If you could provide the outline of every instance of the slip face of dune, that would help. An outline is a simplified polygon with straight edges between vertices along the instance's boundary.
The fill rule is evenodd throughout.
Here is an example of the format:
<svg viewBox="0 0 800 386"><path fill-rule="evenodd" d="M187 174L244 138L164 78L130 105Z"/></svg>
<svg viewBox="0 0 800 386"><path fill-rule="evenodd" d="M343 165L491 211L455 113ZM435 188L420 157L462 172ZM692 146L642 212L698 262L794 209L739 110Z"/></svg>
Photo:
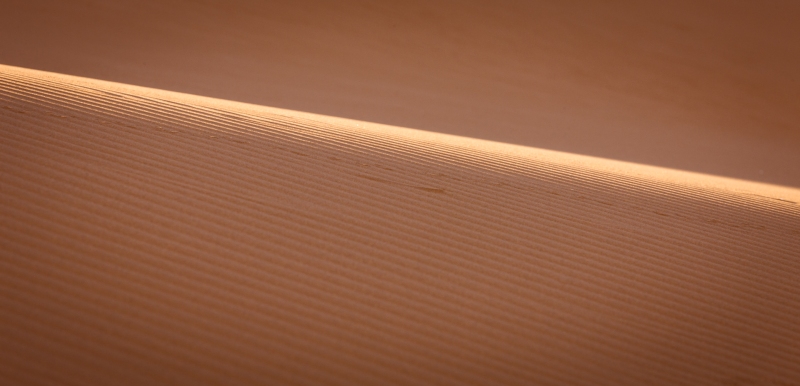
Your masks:
<svg viewBox="0 0 800 386"><path fill-rule="evenodd" d="M0 383L6 384L643 384L800 385L800 209L797 190L631 167L604 161L119 85L0 66Z"/></svg>

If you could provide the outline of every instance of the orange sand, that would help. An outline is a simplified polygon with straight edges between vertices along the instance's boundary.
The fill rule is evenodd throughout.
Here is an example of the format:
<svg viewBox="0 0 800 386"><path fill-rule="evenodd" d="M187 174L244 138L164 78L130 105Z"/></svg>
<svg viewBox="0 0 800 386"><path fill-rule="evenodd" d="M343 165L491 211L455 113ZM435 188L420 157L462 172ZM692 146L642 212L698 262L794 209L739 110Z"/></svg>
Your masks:
<svg viewBox="0 0 800 386"><path fill-rule="evenodd" d="M329 115L750 180L800 187L800 53L800 2L792 0L749 1L705 0L677 0L660 2L563 0L559 1L469 1L418 0L389 2L300 0L285 2L258 0L61 1L45 0L5 0L0 17L0 64L4 64Z"/></svg>
<svg viewBox="0 0 800 386"><path fill-rule="evenodd" d="M629 1L376 2L304 0L279 4L260 1L96 1L6 0L0 11L0 385L325 384L584 385L800 385L800 78L797 2L682 1L644 7Z"/></svg>
<svg viewBox="0 0 800 386"><path fill-rule="evenodd" d="M0 70L1 196L0 379L5 384L732 384L791 384L800 378L800 281L800 211L798 190L386 126L242 104L3 66Z"/></svg>

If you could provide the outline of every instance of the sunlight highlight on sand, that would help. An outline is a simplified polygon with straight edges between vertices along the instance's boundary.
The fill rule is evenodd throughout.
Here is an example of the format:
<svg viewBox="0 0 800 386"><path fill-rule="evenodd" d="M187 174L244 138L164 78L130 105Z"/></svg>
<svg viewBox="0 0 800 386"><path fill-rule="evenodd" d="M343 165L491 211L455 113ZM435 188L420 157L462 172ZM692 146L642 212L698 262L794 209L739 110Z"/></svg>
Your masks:
<svg viewBox="0 0 800 386"><path fill-rule="evenodd" d="M0 311L0 382L10 384L649 384L792 384L800 378L800 192L796 189L195 96L0 65Z"/></svg>

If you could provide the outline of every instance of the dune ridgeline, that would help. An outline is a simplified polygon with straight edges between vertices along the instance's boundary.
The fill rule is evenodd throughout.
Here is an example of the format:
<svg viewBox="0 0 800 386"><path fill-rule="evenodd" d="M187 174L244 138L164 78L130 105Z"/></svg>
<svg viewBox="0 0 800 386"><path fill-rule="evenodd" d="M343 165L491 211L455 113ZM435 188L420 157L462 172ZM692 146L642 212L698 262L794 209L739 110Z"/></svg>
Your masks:
<svg viewBox="0 0 800 386"><path fill-rule="evenodd" d="M266 107L0 65L0 208L0 378L4 384L625 384L739 384L788 385L800 379L800 191L796 189Z"/></svg>

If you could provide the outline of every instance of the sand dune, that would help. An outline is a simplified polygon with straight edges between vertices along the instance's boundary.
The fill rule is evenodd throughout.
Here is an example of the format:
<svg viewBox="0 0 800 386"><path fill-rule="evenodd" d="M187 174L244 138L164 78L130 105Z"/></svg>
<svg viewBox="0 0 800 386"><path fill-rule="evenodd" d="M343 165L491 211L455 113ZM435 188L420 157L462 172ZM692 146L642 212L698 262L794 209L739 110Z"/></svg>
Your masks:
<svg viewBox="0 0 800 386"><path fill-rule="evenodd" d="M124 0L104 1L4 0L0 20L0 64L4 64L316 113L737 178L800 187L800 97L800 22L800 2L793 0L745 1L709 0L677 0L658 2L623 0L586 1L486 0L327 1L321 0Z"/></svg>
<svg viewBox="0 0 800 386"><path fill-rule="evenodd" d="M782 187L207 98L4 66L0 68L0 229L0 378L3 384L715 384L793 385L800 382L800 190Z"/></svg>

